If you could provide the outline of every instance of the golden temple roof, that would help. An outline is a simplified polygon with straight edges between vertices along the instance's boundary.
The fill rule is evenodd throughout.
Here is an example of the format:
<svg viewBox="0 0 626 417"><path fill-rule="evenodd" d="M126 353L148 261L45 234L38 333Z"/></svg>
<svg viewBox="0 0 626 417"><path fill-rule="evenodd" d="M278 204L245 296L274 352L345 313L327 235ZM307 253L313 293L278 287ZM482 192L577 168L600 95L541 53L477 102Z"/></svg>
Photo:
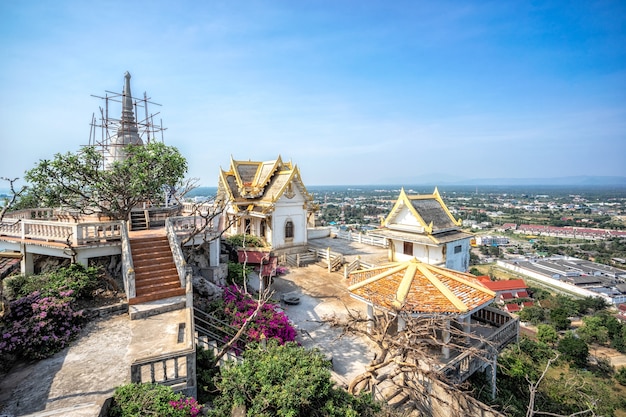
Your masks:
<svg viewBox="0 0 626 417"><path fill-rule="evenodd" d="M474 275L431 265L414 259L409 261L396 263L361 271L357 271L350 274L352 284L348 289L353 297L360 299L377 307L393 311L401 311L412 314L457 314L462 315L489 304L495 299L495 293L484 286L480 282Z"/></svg>
<svg viewBox="0 0 626 417"><path fill-rule="evenodd" d="M423 227L425 232L430 235L447 232L453 230L459 230L462 223L462 219L455 219L436 188L432 194L420 195L408 195L403 188L399 196L386 219L383 221L382 226L388 227L394 223L397 216L407 209L419 224Z"/></svg>
<svg viewBox="0 0 626 417"><path fill-rule="evenodd" d="M296 187L308 202L312 201L312 197L307 191L301 179L298 167L289 162L284 162L279 155L276 160L268 161L238 161L231 158L229 170L220 170L218 185L218 194L232 202L235 210L241 209L245 210L263 212L270 209L279 198L284 195L290 199Z"/></svg>

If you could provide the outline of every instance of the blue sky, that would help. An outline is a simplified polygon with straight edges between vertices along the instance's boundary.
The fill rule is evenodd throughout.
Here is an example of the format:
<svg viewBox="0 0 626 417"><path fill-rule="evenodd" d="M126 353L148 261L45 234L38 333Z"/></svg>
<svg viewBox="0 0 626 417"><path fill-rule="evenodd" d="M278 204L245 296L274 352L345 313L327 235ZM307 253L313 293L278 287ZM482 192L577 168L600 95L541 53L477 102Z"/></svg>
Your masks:
<svg viewBox="0 0 626 417"><path fill-rule="evenodd" d="M0 1L0 177L21 177L41 159L48 159L58 152L75 151L89 142L90 120L103 103L90 95L103 95L107 91L121 91L124 71L132 73L132 94L140 96L145 92L162 107L152 107L167 129L164 142L178 148L189 162L189 176L199 178L202 185L215 186L220 168L227 168L231 159L271 160L279 156L298 165L306 185L354 184L408 184L479 178L537 178L581 175L626 176L626 1L611 1L322 1L62 1Z"/></svg>

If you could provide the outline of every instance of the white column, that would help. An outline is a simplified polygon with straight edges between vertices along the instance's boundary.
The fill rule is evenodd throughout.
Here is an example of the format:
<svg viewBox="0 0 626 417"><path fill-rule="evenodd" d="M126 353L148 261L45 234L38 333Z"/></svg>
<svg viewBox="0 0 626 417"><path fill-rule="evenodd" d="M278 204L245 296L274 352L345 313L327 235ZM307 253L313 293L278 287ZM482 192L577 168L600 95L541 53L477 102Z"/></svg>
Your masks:
<svg viewBox="0 0 626 417"><path fill-rule="evenodd" d="M406 322L404 318L399 315L397 317L397 331L398 333L405 330L406 328Z"/></svg>
<svg viewBox="0 0 626 417"><path fill-rule="evenodd" d="M86 269L88 266L88 259L89 259L84 252L78 252L76 255L75 263L83 265Z"/></svg>
<svg viewBox="0 0 626 417"><path fill-rule="evenodd" d="M469 315L465 317L463 325L463 329L465 334L465 340L466 344L470 345L470 338L469 336L471 332L471 315Z"/></svg>
<svg viewBox="0 0 626 417"><path fill-rule="evenodd" d="M369 304L367 306L367 316L368 320L367 327L368 333L371 333L373 329L374 325L373 318L374 320L374 312L373 305Z"/></svg>
<svg viewBox="0 0 626 417"><path fill-rule="evenodd" d="M21 244L21 252L22 256L21 263L21 274L25 275L29 275L34 274L34 257L32 253L28 252L25 244Z"/></svg>
<svg viewBox="0 0 626 417"><path fill-rule="evenodd" d="M215 239L210 242L209 243L209 266L211 267L215 267L219 266L220 248L220 239Z"/></svg>

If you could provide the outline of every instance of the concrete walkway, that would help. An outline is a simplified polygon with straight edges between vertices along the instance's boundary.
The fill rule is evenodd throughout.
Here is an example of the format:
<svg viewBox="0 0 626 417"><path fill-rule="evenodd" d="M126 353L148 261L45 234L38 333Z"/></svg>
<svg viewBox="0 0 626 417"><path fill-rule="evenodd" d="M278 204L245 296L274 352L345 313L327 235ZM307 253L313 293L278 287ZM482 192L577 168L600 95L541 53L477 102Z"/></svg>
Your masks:
<svg viewBox="0 0 626 417"><path fill-rule="evenodd" d="M188 314L186 310L177 310L138 320L130 320L127 314L100 318L88 323L78 338L67 348L50 358L30 364L18 364L0 381L0 404L5 405L0 411L0 416L50 416L91 417L98 416L103 402L112 395L117 386L130 382L130 367L135 360L168 352L173 352L190 347L192 342L188 340L178 343L178 324L185 321Z"/></svg>
<svg viewBox="0 0 626 417"><path fill-rule="evenodd" d="M275 293L274 298L280 299L281 294L295 292L300 295L300 305L282 305L285 312L298 330L298 340L305 348L317 348L332 357L333 363L333 375L335 380L342 385L346 386L356 376L364 372L365 366L371 362L375 352L374 347L366 340L350 335L343 335L341 329L332 327L323 320L331 316L346 317L349 310L359 311L365 315L365 307L359 302L349 297L347 293L347 286L342 276L337 273L329 274L324 268L314 265L303 268L294 268L285 276L276 278L272 286Z"/></svg>

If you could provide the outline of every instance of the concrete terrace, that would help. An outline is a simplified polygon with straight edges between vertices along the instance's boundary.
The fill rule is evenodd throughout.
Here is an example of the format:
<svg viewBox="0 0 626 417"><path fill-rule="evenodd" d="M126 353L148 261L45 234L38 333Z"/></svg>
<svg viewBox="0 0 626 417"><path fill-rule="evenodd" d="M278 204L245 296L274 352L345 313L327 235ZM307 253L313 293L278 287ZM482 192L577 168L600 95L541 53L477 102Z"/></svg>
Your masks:
<svg viewBox="0 0 626 417"><path fill-rule="evenodd" d="M188 309L158 314L139 320L130 320L127 314L113 315L95 319L86 326L81 335L72 345L51 358L34 363L17 365L0 383L0 416L58 416L81 417L97 416L104 401L112 395L115 387L130 382L130 371L132 362L147 356L156 356L163 352L183 349L191 345L192 341L180 341L180 329L177 323L184 323ZM345 317L350 309L366 315L366 305L350 297L347 287L349 283L340 272L329 273L326 267L315 264L300 268L290 268L286 274L275 279L272 285L274 300L279 300L282 294L297 292L300 296L300 305L281 305L298 330L299 343L308 348L318 348L333 358L333 377L338 384L345 386L355 377L363 372L374 356L375 348L367 339L342 334L340 329L330 327L323 319L330 316ZM325 238L309 241L312 246L343 254L347 262L353 261L358 255L362 261L379 265L386 263L387 249L367 245L340 239ZM249 282L258 284L258 277L252 276Z"/></svg>
<svg viewBox="0 0 626 417"><path fill-rule="evenodd" d="M97 416L104 401L112 395L115 387L130 382L131 364L138 359L192 346L190 341L179 342L179 323L184 323L187 309L158 314L139 320L130 320L127 313L96 318L85 327L76 341L69 347L50 358L38 362L17 364L0 382L0 416L55 416L86 417ZM301 268L293 268L285 276L276 278L273 286L275 299L279 299L282 294L295 291L301 293L301 304L293 306L284 306L285 311L298 329L302 345L309 348L317 347L333 356L334 376L338 383L343 384L362 372L373 356L372 347L365 341L352 337L340 337L340 331L322 322L326 316L335 315L342 316L347 312L346 308L364 311L364 305L348 296L346 281L340 273L328 273L327 269L316 265ZM347 259L352 260L357 256L368 262L385 259L386 249L338 239L324 238L312 242L315 246L346 254ZM146 231L140 233L145 236L160 232Z"/></svg>
<svg viewBox="0 0 626 417"><path fill-rule="evenodd" d="M188 310L179 310L156 315L139 320L130 320L127 314L108 316L91 321L83 330L78 339L67 348L50 358L32 363L19 363L0 381L0 415L13 416L63 416L78 417L97 416L105 400L112 395L115 387L130 382L130 374L131 364L138 359L182 349L192 346L193 341L187 340L179 341L179 330L178 323L185 322Z"/></svg>

